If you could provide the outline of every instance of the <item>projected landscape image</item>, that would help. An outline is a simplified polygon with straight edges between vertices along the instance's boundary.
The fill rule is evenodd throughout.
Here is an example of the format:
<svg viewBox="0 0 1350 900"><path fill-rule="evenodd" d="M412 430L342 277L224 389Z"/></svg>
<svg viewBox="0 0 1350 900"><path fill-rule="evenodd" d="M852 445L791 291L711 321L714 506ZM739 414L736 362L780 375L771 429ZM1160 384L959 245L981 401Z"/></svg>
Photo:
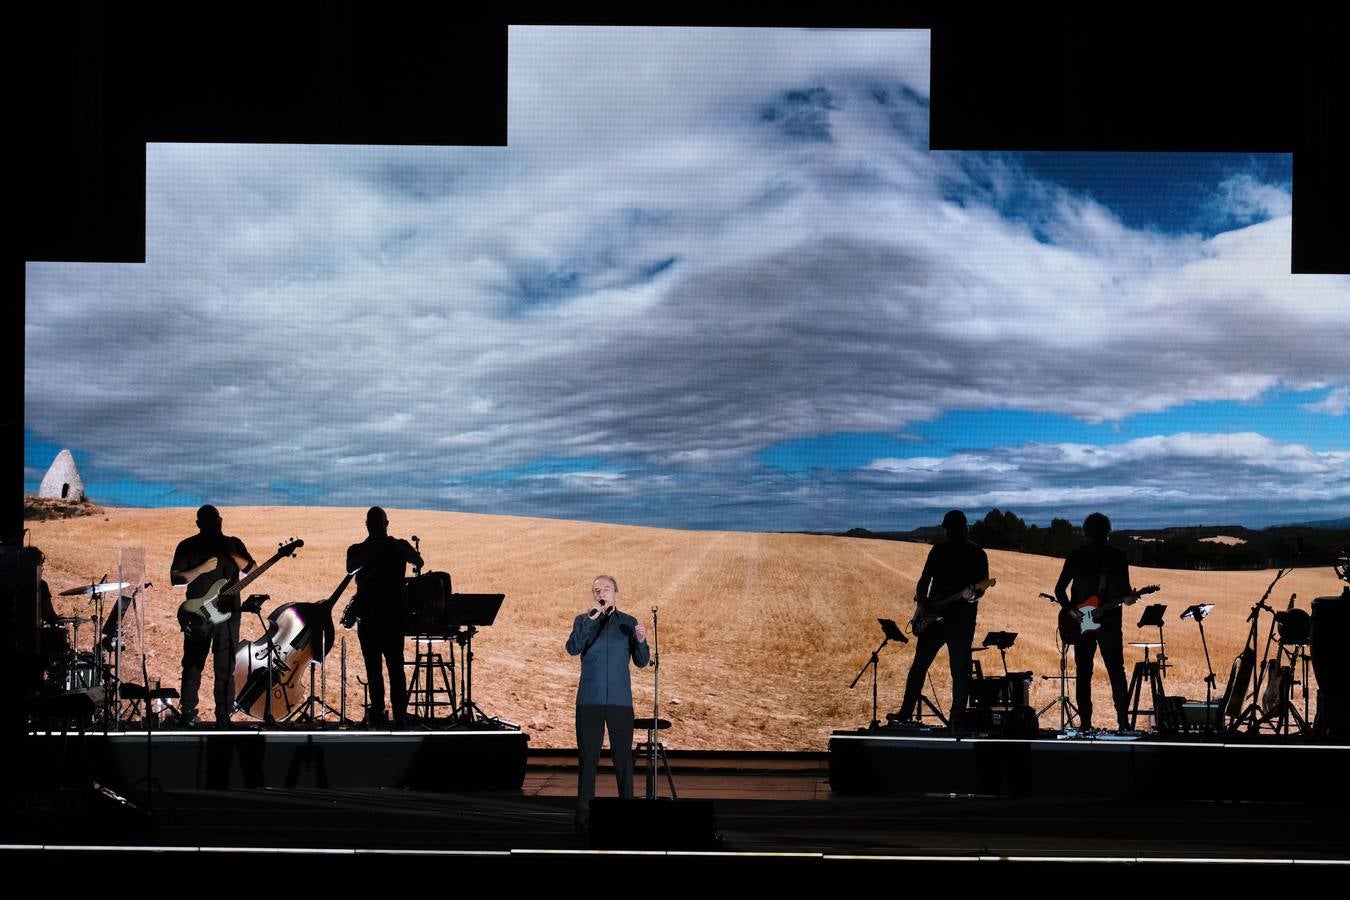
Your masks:
<svg viewBox="0 0 1350 900"><path fill-rule="evenodd" d="M27 270L24 487L34 492L58 451L70 448L98 515L31 523L56 590L109 572L120 546L145 547L151 574L152 674L175 684L180 646L167 570L174 543L193 532L192 509L213 502L259 560L294 533L306 550L258 583L276 599L319 600L336 586L368 505L389 508L392 534L421 536L429 565L452 572L458 590L507 593L501 619L480 638L480 703L532 729L536 745L569 747L576 663L561 647L595 573L613 572L634 615L662 608L663 694L679 700L672 746L820 749L829 728L864 723L871 699L846 686L877 642L875 617L906 618L926 545L828 536L934 527L947 509L1008 510L1041 527L1101 510L1121 529L1340 523L1350 514L1350 277L1289 275L1293 172L1289 155L931 152L927 32L517 27L510 30L508 147L436 147L148 145L144 265L29 263ZM981 610L981 624L1020 632L1015 669L1057 672L1052 611L1036 594L1052 588L1060 560L1009 550L990 554L999 587ZM1274 574L1256 571L1137 571L1170 604L1218 602L1211 652L1223 671L1246 637L1244 618ZM1191 631L1176 635L1177 693L1203 697L1204 656ZM883 670L883 702L896 706L911 649L896 649ZM1300 599L1340 592L1334 573L1325 568L1298 571ZM455 116L456 86L446 86L444 115Z"/></svg>

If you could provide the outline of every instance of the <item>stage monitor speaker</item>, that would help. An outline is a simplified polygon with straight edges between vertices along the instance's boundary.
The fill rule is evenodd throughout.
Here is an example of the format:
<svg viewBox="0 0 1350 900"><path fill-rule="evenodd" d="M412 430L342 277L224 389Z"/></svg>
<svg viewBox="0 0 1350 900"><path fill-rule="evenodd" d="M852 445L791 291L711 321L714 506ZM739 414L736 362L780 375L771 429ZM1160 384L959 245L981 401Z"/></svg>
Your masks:
<svg viewBox="0 0 1350 900"><path fill-rule="evenodd" d="M720 836L715 830L714 807L712 800L693 800L596 798L591 804L590 847L598 849L654 850L716 850L720 844Z"/></svg>

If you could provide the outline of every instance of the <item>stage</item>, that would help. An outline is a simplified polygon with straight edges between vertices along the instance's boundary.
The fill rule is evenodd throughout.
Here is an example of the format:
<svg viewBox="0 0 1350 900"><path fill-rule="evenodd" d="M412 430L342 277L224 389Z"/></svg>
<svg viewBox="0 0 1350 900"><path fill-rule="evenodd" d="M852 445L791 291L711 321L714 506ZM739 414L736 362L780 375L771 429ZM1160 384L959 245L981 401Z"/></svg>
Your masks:
<svg viewBox="0 0 1350 900"><path fill-rule="evenodd" d="M306 859L340 873L396 865L410 873L436 874L450 860L471 861L475 871L489 875L585 873L594 865L639 874L657 860L666 873L764 872L779 880L805 877L871 879L935 868L990 887L1012 867L1050 870L1073 862L1075 871L1203 866L1280 879L1302 865L1350 865L1345 827L1346 787L1331 774L1345 771L1345 746L1188 744L1143 739L1131 742L917 738L835 734L829 753L672 752L671 770L680 799L619 803L626 836L647 849L628 853L572 829L576 758L570 751L526 751L528 737L518 732L189 732L90 734L84 742L101 790L83 786L77 758L79 738L71 734L61 763L61 735L29 737L43 763L66 773L58 780L28 785L20 815L7 818L4 854L14 860L146 863L159 870L186 871L203 858L281 874ZM677 809L707 810L713 830L680 849L661 845L660 826ZM1101 784L1131 772L1130 790L1050 790L1084 768L1103 772ZM1177 764L1192 790L1139 790L1141 775ZM877 791L857 792L880 769L886 779ZM614 781L602 770L599 797L614 796ZM1242 769L1225 787L1218 776L1232 764ZM644 792L644 766L639 763L636 790ZM1213 797L1198 796L1205 783L1217 789Z"/></svg>
<svg viewBox="0 0 1350 900"><path fill-rule="evenodd" d="M1026 740L988 736L954 738L943 734L922 734L884 729L833 732L829 746L830 784L840 794L941 794L1051 800L1094 799L1297 803L1310 802L1347 804L1350 800L1350 745L1318 743L1296 736L1181 737L1100 735L1062 738L1050 731Z"/></svg>

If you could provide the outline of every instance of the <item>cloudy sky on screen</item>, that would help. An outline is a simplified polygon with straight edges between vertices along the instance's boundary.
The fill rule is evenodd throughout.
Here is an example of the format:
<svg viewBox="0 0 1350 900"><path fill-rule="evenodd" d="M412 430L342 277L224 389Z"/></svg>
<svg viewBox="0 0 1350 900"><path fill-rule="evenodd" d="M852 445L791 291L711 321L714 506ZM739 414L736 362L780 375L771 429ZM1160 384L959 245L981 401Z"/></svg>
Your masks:
<svg viewBox="0 0 1350 900"><path fill-rule="evenodd" d="M928 32L539 28L510 29L508 147L370 147L155 144L147 147L147 261L144 265L28 264L25 483L33 489L58 448L72 447L94 498L119 505L290 504L420 507L678 527L746 530L900 528L935 523L947 507L1012 509L1033 522L1104 509L1120 527L1227 522L1258 525L1350 515L1350 278L1289 275L1292 162L1289 155L929 152ZM442 115L454 116L462 86L446 85Z"/></svg>

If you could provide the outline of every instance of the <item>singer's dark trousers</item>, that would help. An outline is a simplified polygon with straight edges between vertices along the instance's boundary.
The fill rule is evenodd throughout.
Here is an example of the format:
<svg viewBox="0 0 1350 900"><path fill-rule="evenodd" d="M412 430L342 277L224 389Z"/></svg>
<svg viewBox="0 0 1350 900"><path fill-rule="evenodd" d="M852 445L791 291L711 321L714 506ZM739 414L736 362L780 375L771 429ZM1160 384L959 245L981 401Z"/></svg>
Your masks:
<svg viewBox="0 0 1350 900"><path fill-rule="evenodd" d="M577 705L576 710L576 733L579 756L577 818L584 823L589 821L590 804L593 799L604 731L608 729L619 796L625 798L633 798L633 708L629 706L601 705Z"/></svg>

